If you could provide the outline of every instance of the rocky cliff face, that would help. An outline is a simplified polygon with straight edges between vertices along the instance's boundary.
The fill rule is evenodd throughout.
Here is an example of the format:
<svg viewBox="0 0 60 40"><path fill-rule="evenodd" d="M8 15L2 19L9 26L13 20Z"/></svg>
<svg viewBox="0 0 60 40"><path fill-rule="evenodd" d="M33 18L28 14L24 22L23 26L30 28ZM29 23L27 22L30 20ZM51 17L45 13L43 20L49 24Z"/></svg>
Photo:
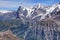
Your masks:
<svg viewBox="0 0 60 40"><path fill-rule="evenodd" d="M9 30L8 30L4 32L0 32L0 40L23 40L21 38L17 38L16 35L15 35Z"/></svg>
<svg viewBox="0 0 60 40"><path fill-rule="evenodd" d="M16 37L24 39L25 40L60 40L60 4L56 4L50 7L46 7L42 6L39 4L37 5L36 5L30 9L29 8L25 8L21 6L20 6L16 12L15 10L12 14L12 12L4 14L3 15L1 14L3 16L0 16L1 17L5 19L7 20L1 21L0 22L0 27L1 29L0 30L1 32L9 30L11 30L14 35L16 35ZM15 39L14 37L13 37L11 38L9 39L12 40L14 38L13 40L16 40ZM9 35L6 36L2 35L5 36L1 38L3 38L8 36L11 37ZM7 33L6 31L5 33ZM17 39L17 40L19 39L15 38ZM11 34L11 36L12 36L12 35ZM7 39L6 38L6 40L7 40Z"/></svg>
<svg viewBox="0 0 60 40"><path fill-rule="evenodd" d="M46 18L42 20L38 20L38 18L36 19L31 20L27 21L26 19L26 22L21 24L20 26L15 28L16 27L12 28L11 28L13 32L14 33L19 37L21 37L25 40L60 40L60 18L59 20L60 16L59 17L60 13L58 10L57 15L50 17L51 18Z"/></svg>

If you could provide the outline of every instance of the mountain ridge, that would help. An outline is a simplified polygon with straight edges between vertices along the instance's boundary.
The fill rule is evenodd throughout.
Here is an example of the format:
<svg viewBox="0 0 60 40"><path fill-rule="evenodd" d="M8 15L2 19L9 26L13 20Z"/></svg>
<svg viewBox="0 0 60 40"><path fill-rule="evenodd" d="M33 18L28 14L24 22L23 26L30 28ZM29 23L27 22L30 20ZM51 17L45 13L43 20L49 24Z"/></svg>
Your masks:
<svg viewBox="0 0 60 40"><path fill-rule="evenodd" d="M56 4L55 4L52 6L45 7L47 6L44 7L44 5L42 8L41 4L35 5L34 7L30 8L28 8L20 6L19 7L17 10L17 11L10 12L3 14L1 12L0 17L0 29L1 27L0 31L2 32L7 30L11 30L13 34L17 35L16 36L25 40L60 40L60 4L58 3Z"/></svg>
<svg viewBox="0 0 60 40"><path fill-rule="evenodd" d="M50 15L50 13L54 12L52 11L56 9L58 11L60 8L60 4L58 3L59 4L54 4L53 6L45 8L43 5L42 7L40 3L36 5L33 6L35 7L29 8L28 8L20 6L19 7L17 11L0 11L0 13L4 12L3 13L16 12L17 15L16 16L20 15L18 16L22 17L20 16L24 17L25 14L26 18L32 17L31 18L33 19L39 16L41 16L41 19L45 19L43 18L48 15L48 16L50 17L52 16L50 16L49 15ZM58 8L57 9L57 7L58 7ZM18 13L17 14L17 12L18 12ZM20 13L19 14L19 12L20 12Z"/></svg>

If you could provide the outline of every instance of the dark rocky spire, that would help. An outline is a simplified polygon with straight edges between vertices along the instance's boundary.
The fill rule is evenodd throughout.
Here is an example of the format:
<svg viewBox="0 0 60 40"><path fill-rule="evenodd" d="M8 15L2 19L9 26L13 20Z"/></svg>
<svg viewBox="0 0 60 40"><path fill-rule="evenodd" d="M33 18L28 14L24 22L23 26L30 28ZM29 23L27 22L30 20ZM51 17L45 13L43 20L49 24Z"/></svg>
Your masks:
<svg viewBox="0 0 60 40"><path fill-rule="evenodd" d="M17 17L15 18L20 18L19 15L21 13L22 7L20 5L19 7L16 13L17 13Z"/></svg>

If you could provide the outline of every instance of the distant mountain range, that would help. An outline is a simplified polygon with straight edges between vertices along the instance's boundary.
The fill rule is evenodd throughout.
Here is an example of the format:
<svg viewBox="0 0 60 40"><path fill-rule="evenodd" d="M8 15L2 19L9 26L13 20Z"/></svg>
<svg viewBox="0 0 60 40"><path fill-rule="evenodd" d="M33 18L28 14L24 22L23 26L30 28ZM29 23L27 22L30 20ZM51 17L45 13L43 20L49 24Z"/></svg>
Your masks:
<svg viewBox="0 0 60 40"><path fill-rule="evenodd" d="M55 4L51 6L47 6L41 5L40 3L38 4L37 4L30 8L22 7L24 6L18 6L20 7L16 10L18 11L0 11L0 26L1 30L0 31L1 31L5 28L7 30L9 30L9 28L12 32L14 34L18 37L20 37L24 39L25 40L60 40L60 3ZM4 27L3 25L4 23ZM2 20L2 21L1 22L1 20Z"/></svg>
<svg viewBox="0 0 60 40"><path fill-rule="evenodd" d="M40 3L39 4L37 4L30 8L26 8L26 7L19 6L19 7L17 11L5 11L5 10L0 10L0 16L5 19L11 18L10 19L15 19L18 15L21 20L24 20L24 18L31 18L31 19L35 19L35 18L40 17L40 21L41 19L45 19L46 16L48 15L50 17L52 16L52 14L55 14L55 12L58 12L60 10L60 4L58 3L51 6L43 6L43 5L41 5ZM2 15L2 16L1 15ZM41 17L40 16L41 16Z"/></svg>

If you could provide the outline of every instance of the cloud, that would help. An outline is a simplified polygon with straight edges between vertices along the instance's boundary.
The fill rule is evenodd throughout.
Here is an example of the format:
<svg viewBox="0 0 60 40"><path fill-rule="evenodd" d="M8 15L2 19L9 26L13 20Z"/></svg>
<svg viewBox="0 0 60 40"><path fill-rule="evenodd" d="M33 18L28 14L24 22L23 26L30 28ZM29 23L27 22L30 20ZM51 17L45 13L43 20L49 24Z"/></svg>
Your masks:
<svg viewBox="0 0 60 40"><path fill-rule="evenodd" d="M11 7L17 7L21 5L25 6L29 5L28 6L32 4L32 3L27 2L27 0L26 1L22 0L19 1L15 0L16 1L8 0L0 0L0 7L8 7L6 8Z"/></svg>
<svg viewBox="0 0 60 40"><path fill-rule="evenodd" d="M7 1L0 1L0 7L18 7L20 3L19 2L15 2Z"/></svg>

